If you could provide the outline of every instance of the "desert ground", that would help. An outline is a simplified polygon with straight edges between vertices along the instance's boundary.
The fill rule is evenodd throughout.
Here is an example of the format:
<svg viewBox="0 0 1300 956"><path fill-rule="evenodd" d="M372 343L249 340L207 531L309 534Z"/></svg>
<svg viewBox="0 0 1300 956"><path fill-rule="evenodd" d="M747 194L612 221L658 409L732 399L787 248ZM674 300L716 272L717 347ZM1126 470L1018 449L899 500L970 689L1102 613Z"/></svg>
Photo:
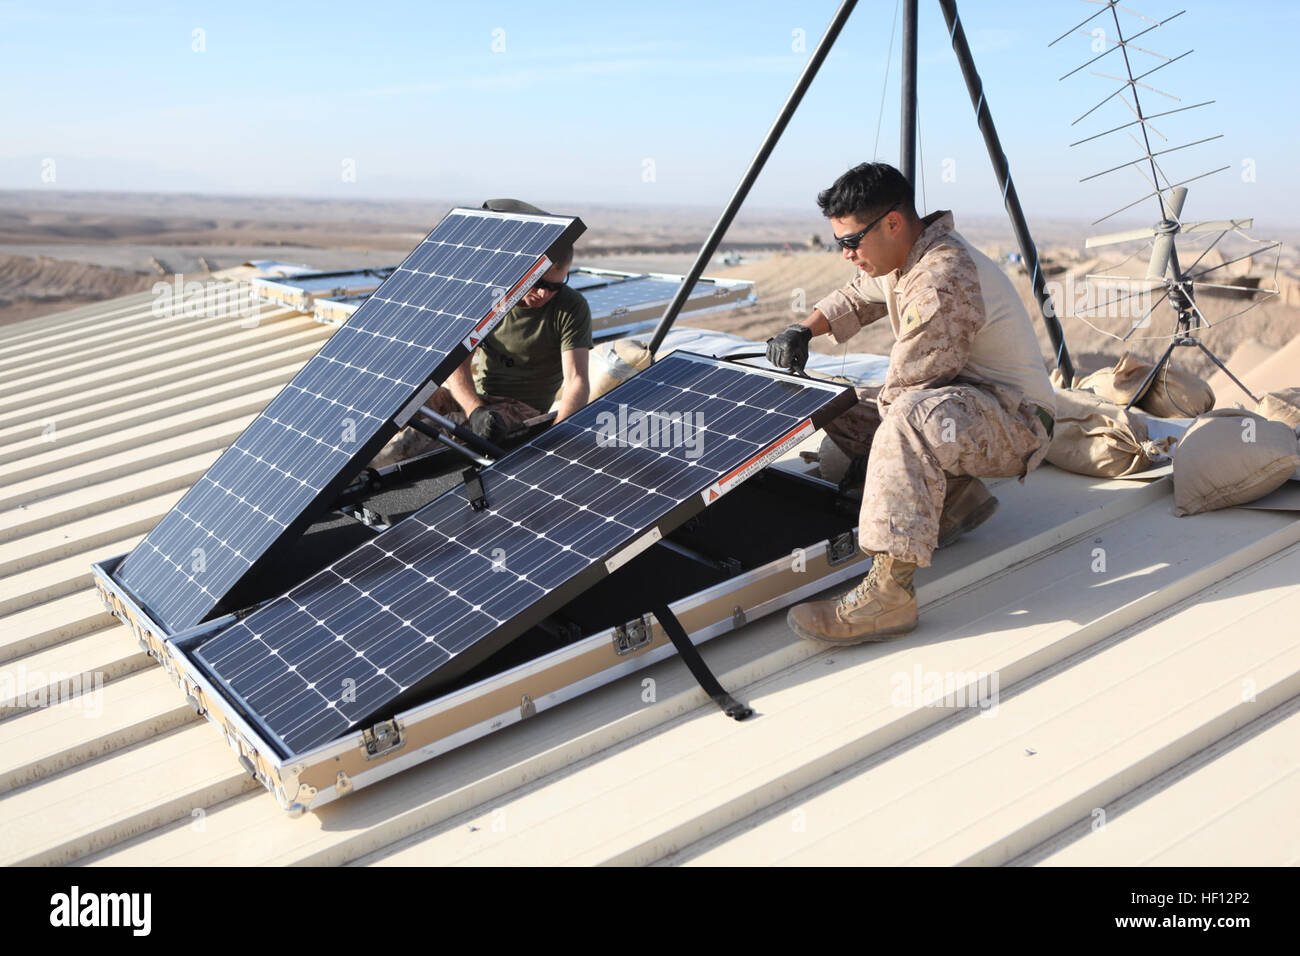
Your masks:
<svg viewBox="0 0 1300 956"><path fill-rule="evenodd" d="M395 263L451 205L478 203L464 199L382 202L147 194L0 191L0 325L144 290L176 273L194 277L254 259L277 259L331 270ZM1086 251L1083 238L1097 231L1084 223L1035 218L1028 214L1078 375L1113 363L1127 350L1146 360L1160 355L1174 330L1175 316L1167 302L1156 303L1149 316L1137 300L1107 301L1118 294L1084 278L1090 274L1141 276L1149 247L1141 242ZM854 268L825 247L831 232L816 211L742 209L705 275L754 280L759 301L755 307L694 320L699 324L761 340L800 318L819 298L851 279ZM1202 281L1280 290L1276 296L1246 295L1230 290L1198 289L1198 305L1211 326L1200 338L1253 388L1268 389L1300 383L1300 266L1295 235L1269 236L1282 243L1278 249L1227 265ZM538 200L543 207L581 216L589 228L576 249L578 265L685 273L718 211L712 209L582 205ZM1005 218L964 217L957 211L957 229L1007 269L1038 324L1044 359L1050 362L1052 351L1024 266L1006 260L1017 248ZM1185 236L1178 248L1202 270L1261 248L1231 234L1219 246L1204 253L1208 241ZM1246 399L1198 348L1178 348L1174 363L1211 380L1223 405ZM887 353L893 338L887 322L865 329L847 347L855 352ZM829 353L845 349L823 338L814 346ZM724 253L740 254L740 264L722 264Z"/></svg>

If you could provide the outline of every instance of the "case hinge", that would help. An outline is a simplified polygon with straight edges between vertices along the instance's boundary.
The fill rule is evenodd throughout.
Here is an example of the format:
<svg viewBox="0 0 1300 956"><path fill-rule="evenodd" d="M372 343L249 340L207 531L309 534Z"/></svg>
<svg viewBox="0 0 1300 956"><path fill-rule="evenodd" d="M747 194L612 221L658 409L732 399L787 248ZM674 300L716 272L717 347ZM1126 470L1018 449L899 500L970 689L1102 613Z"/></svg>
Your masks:
<svg viewBox="0 0 1300 956"><path fill-rule="evenodd" d="M626 623L615 627L613 639L613 644L616 654L622 656L633 652L651 643L651 629L650 624L646 617L642 616Z"/></svg>
<svg viewBox="0 0 1300 956"><path fill-rule="evenodd" d="M377 724L373 727L362 731L363 747L367 760L401 747L404 742L404 735L401 728L395 719Z"/></svg>

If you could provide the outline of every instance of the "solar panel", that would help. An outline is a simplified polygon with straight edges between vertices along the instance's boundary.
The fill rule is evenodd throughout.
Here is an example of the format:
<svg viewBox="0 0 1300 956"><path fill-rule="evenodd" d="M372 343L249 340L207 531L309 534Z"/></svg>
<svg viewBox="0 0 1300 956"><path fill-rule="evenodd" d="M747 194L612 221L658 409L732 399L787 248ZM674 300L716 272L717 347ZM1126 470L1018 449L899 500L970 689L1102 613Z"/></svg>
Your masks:
<svg viewBox="0 0 1300 956"><path fill-rule="evenodd" d="M370 296L397 268L392 266L373 269L339 270L328 272L305 272L283 277L252 279L253 292L258 298L287 305L299 311L310 311L318 298L347 296Z"/></svg>
<svg viewBox="0 0 1300 956"><path fill-rule="evenodd" d="M275 551L291 542L351 479L550 266L549 254L559 245L572 242L585 229L578 219L453 209L289 383L121 564L116 577L158 621L174 632L197 624L218 608L238 609L238 586L254 580L257 569L274 561Z"/></svg>
<svg viewBox="0 0 1300 956"><path fill-rule="evenodd" d="M593 334L596 340L633 333L657 321L664 307L671 301L683 278L679 276L622 272L579 267L570 270L567 280L569 287L582 293L591 310ZM717 308L742 306L754 302L752 282L703 277L697 281L684 305L684 312L699 314ZM316 293L310 304L318 321L334 324L344 321L368 298L367 294L321 296ZM309 308L303 303L308 293L294 279L284 280L260 280L263 297L287 303L298 309ZM361 275L357 272L330 275Z"/></svg>
<svg viewBox="0 0 1300 956"><path fill-rule="evenodd" d="M481 472L487 507L472 508L465 489L454 489L270 604L217 635L197 651L198 659L287 755L302 752L459 676L644 550L853 402L850 389L676 352Z"/></svg>
<svg viewBox="0 0 1300 956"><path fill-rule="evenodd" d="M659 305L668 305L680 286L680 281L649 276L642 276L588 290L583 293L588 302L593 314L613 314L622 311ZM715 295L718 287L707 281L699 281L692 289L687 302Z"/></svg>

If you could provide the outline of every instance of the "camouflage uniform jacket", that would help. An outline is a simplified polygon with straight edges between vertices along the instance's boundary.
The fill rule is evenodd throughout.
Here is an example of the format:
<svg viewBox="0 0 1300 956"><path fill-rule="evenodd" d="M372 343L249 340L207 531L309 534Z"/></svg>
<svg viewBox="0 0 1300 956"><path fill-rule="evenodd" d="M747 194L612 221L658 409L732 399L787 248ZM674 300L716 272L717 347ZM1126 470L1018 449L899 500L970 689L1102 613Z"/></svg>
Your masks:
<svg viewBox="0 0 1300 956"><path fill-rule="evenodd" d="M1043 363L1033 326L1017 291L1000 267L954 231L952 212L938 211L922 219L923 228L901 269L877 278L860 271L850 284L822 299L816 306L828 320L835 342L844 343L865 326L887 315L895 335L888 372L878 400L882 412L905 391L934 388L957 383L975 384L991 392L1008 413L1015 414L1024 400L1055 414L1054 392Z"/></svg>

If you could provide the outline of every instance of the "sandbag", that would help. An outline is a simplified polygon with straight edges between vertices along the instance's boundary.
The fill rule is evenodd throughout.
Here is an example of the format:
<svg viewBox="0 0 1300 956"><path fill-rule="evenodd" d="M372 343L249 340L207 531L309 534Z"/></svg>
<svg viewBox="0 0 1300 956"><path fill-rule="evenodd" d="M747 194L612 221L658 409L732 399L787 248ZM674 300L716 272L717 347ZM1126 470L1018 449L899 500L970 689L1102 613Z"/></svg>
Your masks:
<svg viewBox="0 0 1300 956"><path fill-rule="evenodd" d="M1049 375L1049 379L1054 389L1064 389L1074 387L1074 383L1078 381L1078 376L1073 377L1075 381L1067 383L1064 378L1064 373L1058 366L1050 370Z"/></svg>
<svg viewBox="0 0 1300 956"><path fill-rule="evenodd" d="M1121 477L1150 469L1172 444L1172 439L1152 442L1144 424L1121 407L1089 391L1070 389L1056 391L1057 409L1053 439L1045 460L1064 470L1094 477Z"/></svg>
<svg viewBox="0 0 1300 956"><path fill-rule="evenodd" d="M652 364L652 358L644 342L634 339L619 339L601 344L591 352L589 368L589 401L593 401Z"/></svg>
<svg viewBox="0 0 1300 956"><path fill-rule="evenodd" d="M1187 431L1179 443L1174 459L1173 473L1176 515L1185 516L1251 502L1281 487L1300 465L1300 444L1294 431L1286 425L1243 410L1221 409L1201 416Z"/></svg>
<svg viewBox="0 0 1300 956"><path fill-rule="evenodd" d="M1137 406L1157 417L1170 418L1193 418L1213 408L1215 403L1215 395L1207 383L1196 375L1176 368L1167 362ZM1152 368L1151 364L1141 362L1126 352L1113 367L1099 370L1077 382L1076 388L1090 390L1111 402L1124 406L1131 402Z"/></svg>
<svg viewBox="0 0 1300 956"><path fill-rule="evenodd" d="M1123 406L1129 404L1152 366L1140 362L1129 353L1125 353L1113 367L1102 368L1076 381L1075 386L1076 390L1089 390L1106 401Z"/></svg>
<svg viewBox="0 0 1300 956"><path fill-rule="evenodd" d="M1194 374L1174 367L1167 362L1137 406L1152 415L1163 418L1188 418L1198 416L1214 408L1216 401L1215 394L1206 381Z"/></svg>
<svg viewBox="0 0 1300 956"><path fill-rule="evenodd" d="M1268 420L1286 423L1294 429L1300 426L1300 387L1292 387L1266 394L1258 403L1255 412Z"/></svg>
<svg viewBox="0 0 1300 956"><path fill-rule="evenodd" d="M821 443L818 455L820 476L825 480L838 485L847 472L852 460L836 443L831 437L825 436Z"/></svg>

